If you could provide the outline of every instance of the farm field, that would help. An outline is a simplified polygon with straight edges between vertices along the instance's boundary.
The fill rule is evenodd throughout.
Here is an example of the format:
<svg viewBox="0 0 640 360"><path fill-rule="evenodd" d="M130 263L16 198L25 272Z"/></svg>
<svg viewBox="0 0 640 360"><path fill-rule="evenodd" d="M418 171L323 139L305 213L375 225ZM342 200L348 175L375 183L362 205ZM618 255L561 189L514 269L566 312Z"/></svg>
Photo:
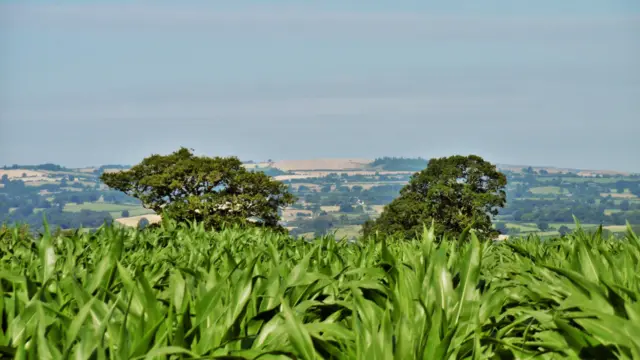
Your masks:
<svg viewBox="0 0 640 360"><path fill-rule="evenodd" d="M611 196L612 198L623 199L633 199L637 198L637 196L633 194L629 193L601 193L600 196L605 197Z"/></svg>
<svg viewBox="0 0 640 360"><path fill-rule="evenodd" d="M554 186L546 186L542 187L535 187L530 189L531 192L535 194L558 194L562 193L562 189L560 187Z"/></svg>
<svg viewBox="0 0 640 360"><path fill-rule="evenodd" d="M10 179L19 179L40 178L46 178L48 173L41 171L36 171L24 169L14 169L8 170L0 169L0 177L7 175L6 176ZM23 178L23 175L26 175L26 178Z"/></svg>
<svg viewBox="0 0 640 360"><path fill-rule="evenodd" d="M286 171L322 170L353 170L366 169L372 160L368 159L309 159L307 160L284 160L275 162L272 166L279 169Z"/></svg>
<svg viewBox="0 0 640 360"><path fill-rule="evenodd" d="M214 233L169 222L158 229L142 231L104 226L95 233L35 237L9 229L0 243L0 264L3 324L0 341L2 354L11 358L77 358L89 353L98 358L176 358L291 359L390 359L525 358L548 359L571 358L631 359L640 357L639 325L640 301L640 239L630 232L625 239L608 239L577 232L563 239L484 242L471 235L457 246L426 233L412 241L363 242L355 245L326 238L306 241L249 230L229 229Z"/></svg>
<svg viewBox="0 0 640 360"><path fill-rule="evenodd" d="M613 232L624 232L627 230L626 226L622 225L607 225L609 226L604 226L603 228Z"/></svg>
<svg viewBox="0 0 640 360"><path fill-rule="evenodd" d="M64 211L67 212L79 212L83 210L98 211L107 211L115 218L121 217L121 212L125 210L129 211L130 216L134 216L155 213L151 210L147 209L137 205L120 204L116 204L100 202L93 202L89 203L78 204L72 203L65 204Z"/></svg>
<svg viewBox="0 0 640 360"><path fill-rule="evenodd" d="M347 225L349 226L344 226L337 229L334 233L334 237L337 239L341 239L345 238L350 239L356 239L362 236L361 231L361 226L357 225Z"/></svg>
<svg viewBox="0 0 640 360"><path fill-rule="evenodd" d="M157 223L161 221L161 216L156 214L147 214L143 215L139 215L135 216L115 218L115 223L130 227L137 227L140 220L144 218L148 220L150 224Z"/></svg>
<svg viewBox="0 0 640 360"><path fill-rule="evenodd" d="M344 227L346 232L352 227L361 225L364 221L378 217L386 205L399 195L399 191L414 172L402 167L402 159L377 160L376 165L361 163L362 159L293 160L280 163L284 168L277 168L279 162L244 164L249 168L271 169L275 178L284 182L298 199L297 204L282 211L281 225L292 230L293 236L322 233L318 226L326 226L325 231L331 232ZM547 223L552 227L543 234L557 235L559 226L553 223L562 219L569 228L573 227L572 211L579 211L586 224L601 223L614 229L629 219L632 225L640 225L639 177L621 174L607 177L582 177L572 174L561 173L558 169L547 168L521 169L510 167L507 173L508 183L506 191L508 196L507 208L501 210L496 221L509 223L504 234L511 235L539 233L538 224ZM112 168L83 168L60 171L36 171L25 169L2 170L7 174L21 177L11 181L24 181L25 189L17 191L32 194L29 198L17 193L18 199L30 199L34 206L16 201L4 211L0 205L0 217L14 221L25 221L37 228L41 228L42 216L55 211L60 207L51 207L36 201L36 197L53 204L63 204L64 214L53 214L50 218L55 218L54 226L63 224L67 229L74 222L73 215L83 209L95 212L108 212L113 219L120 219L122 210L127 210L132 217L149 214L153 211L129 205L132 199L113 192L97 180L101 172L120 171ZM102 219L100 214L86 214L81 221L84 227L93 228L100 226ZM22 173L38 176L21 178ZM291 172L285 175L275 175L283 171ZM0 193L4 192L5 184L1 184ZM88 201L80 206L76 201ZM296 216L302 212L307 216ZM518 222L513 219L527 219Z"/></svg>
<svg viewBox="0 0 640 360"><path fill-rule="evenodd" d="M296 218L299 213L305 214L306 216L310 216L312 215L312 211L308 210L300 209L287 208L282 211L282 219L285 221L292 220Z"/></svg>
<svg viewBox="0 0 640 360"><path fill-rule="evenodd" d="M617 209L605 209L604 212L605 215L610 215L612 214L621 212L623 210Z"/></svg>
<svg viewBox="0 0 640 360"><path fill-rule="evenodd" d="M340 208L339 206L322 206L320 207L322 211L331 212L337 212L341 209Z"/></svg>
<svg viewBox="0 0 640 360"><path fill-rule="evenodd" d="M509 228L519 229L520 232L525 233L533 232L548 235L558 235L557 229L563 226L565 226L573 231L578 226L574 223L549 223L550 227L557 230L551 230L544 233L539 230L537 225L533 223L505 223L506 227ZM622 225L604 225L603 228L613 232L626 232L626 226ZM584 229L596 229L600 224L590 224L580 224L580 227Z"/></svg>

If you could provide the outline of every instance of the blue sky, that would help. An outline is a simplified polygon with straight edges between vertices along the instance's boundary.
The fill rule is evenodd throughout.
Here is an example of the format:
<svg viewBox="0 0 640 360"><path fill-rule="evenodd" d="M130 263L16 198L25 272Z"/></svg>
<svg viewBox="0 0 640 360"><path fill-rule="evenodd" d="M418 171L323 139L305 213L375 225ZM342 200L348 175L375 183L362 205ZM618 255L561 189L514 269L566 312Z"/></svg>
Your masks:
<svg viewBox="0 0 640 360"><path fill-rule="evenodd" d="M640 2L635 0L445 1L289 1L193 1L26 1L0 1L0 164L53 162L74 166L114 163L135 163L151 153L168 153L184 145L206 155L235 155L247 160L341 157L412 156L428 157L475 153L495 162L635 171L640 172L640 22Z"/></svg>

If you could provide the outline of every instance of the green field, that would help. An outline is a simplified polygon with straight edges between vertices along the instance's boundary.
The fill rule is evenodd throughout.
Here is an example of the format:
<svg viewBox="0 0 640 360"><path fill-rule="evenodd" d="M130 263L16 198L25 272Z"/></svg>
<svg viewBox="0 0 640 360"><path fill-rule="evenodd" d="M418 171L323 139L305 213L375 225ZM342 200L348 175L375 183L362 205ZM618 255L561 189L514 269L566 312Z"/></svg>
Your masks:
<svg viewBox="0 0 640 360"><path fill-rule="evenodd" d="M354 245L330 239L303 241L253 230L226 230L218 233L168 222L159 229L144 231L104 227L92 233L36 237L10 229L0 237L0 269L1 357L24 359L180 359L431 359L640 359L640 239L630 233L625 239L606 239L580 232L563 239L481 242L472 235L456 245L427 233L412 241L369 241Z"/></svg>
<svg viewBox="0 0 640 360"><path fill-rule="evenodd" d="M349 239L353 239L358 237L361 236L360 230L362 229L361 225L346 225L348 226L343 226L336 230L335 234L335 238L338 239L346 238Z"/></svg>
<svg viewBox="0 0 640 360"><path fill-rule="evenodd" d="M65 204L64 211L69 212L79 212L82 210L101 211L105 211L110 212L112 217L117 218L121 217L121 212L128 209L130 216L135 216L148 214L153 213L153 211L142 207L138 205L116 204L97 202L93 202L91 203L85 203L81 204L69 203Z"/></svg>
<svg viewBox="0 0 640 360"><path fill-rule="evenodd" d="M530 188L531 193L536 194L561 194L563 190L559 187L555 186L545 186L543 187L538 187Z"/></svg>
<svg viewBox="0 0 640 360"><path fill-rule="evenodd" d="M561 179L564 182L584 182L601 183L599 184L608 183L614 183L621 180L628 181L632 181L637 180L631 177L625 177L603 178L581 177L565 177ZM540 181L545 181L544 179ZM552 180L547 180L550 181Z"/></svg>
<svg viewBox="0 0 640 360"><path fill-rule="evenodd" d="M538 231L538 229L537 225L533 224L523 223L506 223L506 226L509 230L510 228L517 229L522 232L527 232Z"/></svg>

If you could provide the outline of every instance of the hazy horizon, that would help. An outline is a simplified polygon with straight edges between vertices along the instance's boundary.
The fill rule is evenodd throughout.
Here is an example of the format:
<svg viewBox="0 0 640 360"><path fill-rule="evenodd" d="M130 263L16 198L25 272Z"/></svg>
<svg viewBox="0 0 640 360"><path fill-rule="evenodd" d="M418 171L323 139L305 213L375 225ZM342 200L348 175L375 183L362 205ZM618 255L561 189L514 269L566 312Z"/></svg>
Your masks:
<svg viewBox="0 0 640 360"><path fill-rule="evenodd" d="M0 8L0 165L52 163L73 167L106 164L134 164L152 153L166 154L184 146L206 155L234 155L244 160L338 158L372 158L384 156L431 157L474 153L496 163L640 172L640 118L640 2L630 0L602 1L593 0L539 1L526 4L505 0L442 2L434 5L412 0L343 2L331 0L316 4L279 0L263 5L256 1L239 0L232 2L206 1L71 2L5 1Z"/></svg>

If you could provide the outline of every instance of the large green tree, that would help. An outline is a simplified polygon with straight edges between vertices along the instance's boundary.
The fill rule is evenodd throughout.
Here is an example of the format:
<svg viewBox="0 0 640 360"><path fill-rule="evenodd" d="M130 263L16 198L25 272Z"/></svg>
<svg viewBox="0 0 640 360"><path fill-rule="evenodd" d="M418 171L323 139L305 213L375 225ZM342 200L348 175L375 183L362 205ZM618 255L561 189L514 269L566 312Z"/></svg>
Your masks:
<svg viewBox="0 0 640 360"><path fill-rule="evenodd" d="M197 157L189 149L181 148L170 155L152 155L146 158L139 164L125 171L105 173L101 175L101 180L110 187L121 191L140 200L144 207L166 215L179 221L196 220L205 224L208 228L219 229L225 224L229 225L233 224L259 226L282 230L279 224L278 209L291 204L295 201L295 197L287 191L286 185L273 179L261 172L252 172L246 169L237 157Z"/></svg>
<svg viewBox="0 0 640 360"><path fill-rule="evenodd" d="M496 166L476 155L462 156L455 156L431 159L425 169L412 175L409 184L400 191L400 196L387 205L378 219L366 222L363 226L364 235L368 236L377 233L384 235L398 235L408 238L412 238L423 229L423 225L429 226L434 223L436 231L441 234L456 235L471 226L475 231L488 237L496 236L497 232L492 226L492 219L506 203L505 187L507 183L506 176L497 170Z"/></svg>

